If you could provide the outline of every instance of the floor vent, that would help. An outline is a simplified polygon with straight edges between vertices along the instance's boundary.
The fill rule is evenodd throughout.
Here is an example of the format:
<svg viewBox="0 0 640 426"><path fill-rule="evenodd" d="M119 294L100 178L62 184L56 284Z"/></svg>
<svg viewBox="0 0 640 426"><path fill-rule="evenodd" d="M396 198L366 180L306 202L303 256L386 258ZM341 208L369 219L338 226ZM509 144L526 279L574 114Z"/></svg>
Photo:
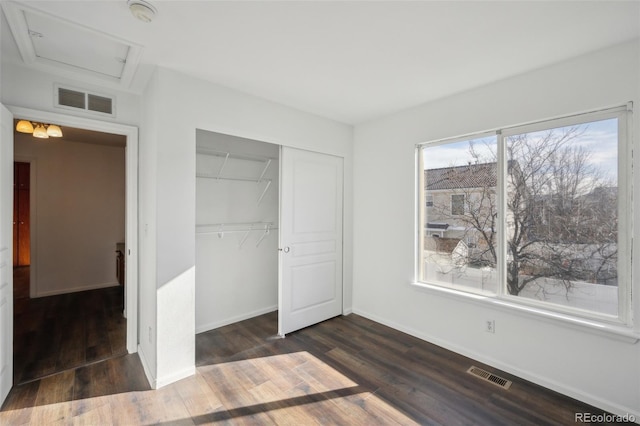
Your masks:
<svg viewBox="0 0 640 426"><path fill-rule="evenodd" d="M512 383L511 381L495 375L483 369L473 366L471 366L467 371L467 373L474 375L486 381L496 385L504 389L509 389Z"/></svg>

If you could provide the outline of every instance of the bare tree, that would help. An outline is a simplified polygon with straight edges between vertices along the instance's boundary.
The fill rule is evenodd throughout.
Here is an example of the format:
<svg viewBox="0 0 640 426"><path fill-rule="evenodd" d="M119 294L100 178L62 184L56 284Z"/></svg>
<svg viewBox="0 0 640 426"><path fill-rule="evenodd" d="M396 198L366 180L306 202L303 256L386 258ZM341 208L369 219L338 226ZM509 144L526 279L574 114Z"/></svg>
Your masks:
<svg viewBox="0 0 640 426"><path fill-rule="evenodd" d="M617 186L615 182L608 182L590 160L591 153L573 142L585 132L585 127L569 127L531 134L522 134L506 138L507 160L506 202L507 264L507 287L510 294L517 295L527 287L550 279L562 283L567 296L575 281L597 282L603 284L617 284ZM463 224L465 240L470 242L469 263L480 266L497 264L497 207L496 198L497 170L495 153L489 158L482 158L475 146L470 144L469 151L476 164L449 168L447 178L455 182L453 192L464 196L464 213L453 215L449 206L442 204L432 206L435 215ZM539 292L549 291L548 286L539 285Z"/></svg>

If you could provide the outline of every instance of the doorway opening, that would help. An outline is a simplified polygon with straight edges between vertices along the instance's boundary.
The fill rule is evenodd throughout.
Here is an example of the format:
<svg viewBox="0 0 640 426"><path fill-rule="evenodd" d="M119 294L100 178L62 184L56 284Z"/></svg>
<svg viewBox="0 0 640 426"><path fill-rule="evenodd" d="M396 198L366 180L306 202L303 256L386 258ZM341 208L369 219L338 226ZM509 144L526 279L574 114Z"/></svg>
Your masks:
<svg viewBox="0 0 640 426"><path fill-rule="evenodd" d="M128 126L14 107L10 108L15 117L60 124L65 137L41 141L36 150L32 135L22 135L30 141L18 147L20 136L14 132L15 161L30 163L30 266L16 266L14 278L14 385L68 369L116 356L137 352L137 128ZM108 225L109 218L118 216L117 225ZM105 227L110 229L109 238L104 238ZM40 204L35 215L34 200ZM62 145L66 150L55 152ZM57 180L48 179L55 174Z"/></svg>
<svg viewBox="0 0 640 426"><path fill-rule="evenodd" d="M91 363L126 354L126 320L124 316L124 287L119 286L116 249L125 241L125 160L126 136L85 130L66 126L62 137L49 140L36 138L29 134L14 132L14 190L14 383L20 384Z"/></svg>

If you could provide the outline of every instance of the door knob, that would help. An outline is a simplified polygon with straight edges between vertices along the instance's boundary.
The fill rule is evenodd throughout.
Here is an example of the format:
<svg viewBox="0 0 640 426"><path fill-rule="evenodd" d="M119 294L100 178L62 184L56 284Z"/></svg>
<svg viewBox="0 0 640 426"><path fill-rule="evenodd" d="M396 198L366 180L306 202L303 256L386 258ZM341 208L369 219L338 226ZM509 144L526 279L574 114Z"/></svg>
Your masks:
<svg viewBox="0 0 640 426"><path fill-rule="evenodd" d="M277 250L282 251L285 253L289 253L290 249L291 248L287 246L283 248L280 248Z"/></svg>

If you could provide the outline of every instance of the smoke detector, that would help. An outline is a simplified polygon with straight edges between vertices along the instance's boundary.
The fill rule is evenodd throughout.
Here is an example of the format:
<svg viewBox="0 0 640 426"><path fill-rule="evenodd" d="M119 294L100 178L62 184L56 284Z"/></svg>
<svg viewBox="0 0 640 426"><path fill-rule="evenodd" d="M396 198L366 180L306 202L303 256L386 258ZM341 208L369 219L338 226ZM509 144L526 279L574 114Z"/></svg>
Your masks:
<svg viewBox="0 0 640 426"><path fill-rule="evenodd" d="M143 0L128 0L127 4L133 16L139 20L146 23L151 22L154 18L157 12L156 8L149 3Z"/></svg>

